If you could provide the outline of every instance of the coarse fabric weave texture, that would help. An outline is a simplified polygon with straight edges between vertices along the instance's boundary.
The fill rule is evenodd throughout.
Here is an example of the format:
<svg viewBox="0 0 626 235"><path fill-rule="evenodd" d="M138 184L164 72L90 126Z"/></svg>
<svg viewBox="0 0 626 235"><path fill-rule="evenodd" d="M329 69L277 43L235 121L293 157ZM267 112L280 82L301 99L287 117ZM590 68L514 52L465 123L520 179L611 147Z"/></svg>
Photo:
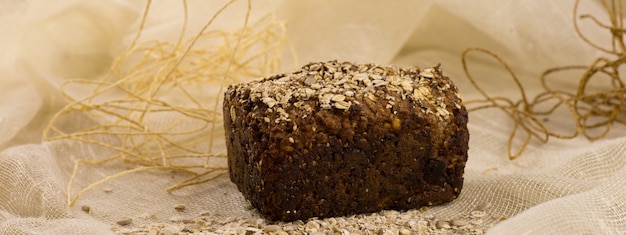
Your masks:
<svg viewBox="0 0 626 235"><path fill-rule="evenodd" d="M514 123L499 110L491 109L469 112L470 147L463 190L459 198L450 203L421 210L357 216L321 221L271 225L256 214L226 175L206 183L184 188L168 193L165 189L185 179L181 173L154 171L135 173L111 180L82 195L74 207L68 207L66 191L76 159L98 159L112 154L107 150L75 141L42 141L41 134L51 116L68 102L61 96L59 85L65 78L96 78L106 71L112 59L128 46L136 33L145 3L129 1L55 1L7 0L0 11L0 50L0 95L0 234L103 234L150 231L187 232L199 231L203 226L185 220L211 220L205 224L207 234L245 234L246 230L259 233L273 233L292 225L310 232L332 226L335 233L362 231L373 231L404 234L458 231L480 234L625 234L626 227L626 127L616 124L605 138L591 142L581 136L570 140L552 139L546 144L532 140L522 156L515 160L507 159L507 141ZM376 1L290 1L272 0L252 3L252 20L273 12L278 20L287 22L287 37L297 56L297 62L284 55L282 68L289 70L311 61L343 60L357 62L429 67L439 63L458 87L465 100L481 98L466 78L461 63L461 52L467 47L483 47L496 53L506 60L521 79L528 94L537 94L540 89L538 77L547 68L575 64L589 65L601 53L588 46L577 36L572 23L574 1L501 1L409 0L384 2ZM470 56L469 69L489 94L519 99L519 90L503 68L488 57ZM144 39L175 40L182 23L182 3L177 1L158 2L153 5L144 30ZM193 35L223 3L189 1L189 35ZM127 166L120 164L105 165L79 170L72 193ZM239 27L246 11L246 1L237 1L212 26L230 30ZM588 39L603 45L610 45L610 33L592 24L580 24ZM566 133L574 127L563 120L569 118L566 112L556 112L547 121L551 127ZM608 18L599 1L585 1L580 13L596 15L601 21ZM95 121L86 116L77 114L64 119L61 125L69 127ZM581 74L569 73L560 83L562 89L576 89ZM127 218L133 219L130 225L123 226L116 223ZM380 221L402 221L401 224L387 224Z"/></svg>

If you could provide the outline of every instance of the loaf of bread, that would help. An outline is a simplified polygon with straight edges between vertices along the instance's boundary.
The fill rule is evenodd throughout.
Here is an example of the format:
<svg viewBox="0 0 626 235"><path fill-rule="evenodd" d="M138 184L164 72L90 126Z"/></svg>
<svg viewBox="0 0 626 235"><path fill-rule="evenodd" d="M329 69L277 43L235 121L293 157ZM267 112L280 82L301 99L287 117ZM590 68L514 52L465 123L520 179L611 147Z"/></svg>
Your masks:
<svg viewBox="0 0 626 235"><path fill-rule="evenodd" d="M386 209L405 210L448 202L459 196L463 183L463 174L467 156L469 135L467 127L468 116L457 89L448 77L443 76L440 66L422 69L415 67L407 69L369 64L330 61L309 64L292 73L275 75L261 80L232 85L226 90L223 106L230 178L251 204L268 219L290 221L315 217L320 218L374 212Z"/></svg>

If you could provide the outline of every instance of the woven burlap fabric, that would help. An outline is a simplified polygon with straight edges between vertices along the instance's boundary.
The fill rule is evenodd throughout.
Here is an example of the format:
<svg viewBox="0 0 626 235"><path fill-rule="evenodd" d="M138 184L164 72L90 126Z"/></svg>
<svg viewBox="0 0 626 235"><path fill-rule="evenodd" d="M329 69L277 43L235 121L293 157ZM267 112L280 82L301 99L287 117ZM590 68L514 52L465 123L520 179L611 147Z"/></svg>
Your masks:
<svg viewBox="0 0 626 235"><path fill-rule="evenodd" d="M138 26L144 4L140 2L61 1L49 2L8 0L0 10L0 49L1 93L0 108L0 229L1 234L109 234L116 221L126 217L133 218L135 224L166 222L181 214L173 209L178 204L186 205L185 216L199 215L206 212L219 217L257 218L256 214L247 209L248 204L226 176L207 183L167 193L164 189L182 180L184 176L170 172L143 172L115 179L84 194L75 207L67 207L66 191L75 159L98 159L110 154L107 150L73 141L42 142L41 134L52 114L66 103L57 86L64 79L78 77L97 77L131 40ZM466 100L480 97L467 80L461 66L461 52L468 47L484 47L501 55L520 76L529 95L539 92L538 75L545 69L559 65L588 64L600 54L577 38L572 23L573 1L438 1L337 1L307 2L275 1L253 2L253 19L274 11L277 19L288 21L287 36L299 57L297 62L285 56L283 61L285 70L310 61L335 59L388 64L430 66L440 62L445 73L454 80ZM513 125L512 121L497 109L470 112L470 148L463 192L458 199L446 205L429 208L429 213L442 218L450 218L469 213L485 201L491 204L484 225L496 225L487 230L492 234L626 234L626 146L626 128L616 125L606 138L592 142L580 137L569 140L552 139L546 144L533 140L522 156L512 161L507 158L507 140ZM470 70L490 94L519 98L519 90L499 65L486 57L470 57ZM158 3L151 9L156 13L147 21L146 38L175 41L182 16L181 3ZM190 1L190 32L195 32L221 4ZM79 171L75 189L127 167L118 163ZM216 22L215 26L230 29L238 27L245 12L245 1L239 1ZM572 129L566 112L558 112L550 117L549 125L564 133ZM589 38L604 44L609 43L609 33L586 23L582 26ZM588 0L581 9L587 13L606 16L598 2ZM65 119L62 125L70 126L94 121L77 113ZM560 85L564 88L577 86L577 77L565 77ZM83 204L92 207L91 215L80 210Z"/></svg>

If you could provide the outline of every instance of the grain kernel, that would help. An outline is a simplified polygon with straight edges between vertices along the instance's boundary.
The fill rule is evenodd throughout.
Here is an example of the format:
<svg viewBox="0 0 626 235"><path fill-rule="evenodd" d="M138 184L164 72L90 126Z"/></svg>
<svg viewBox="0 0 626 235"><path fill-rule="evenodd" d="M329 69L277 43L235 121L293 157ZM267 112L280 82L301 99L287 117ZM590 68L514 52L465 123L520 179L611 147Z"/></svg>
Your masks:
<svg viewBox="0 0 626 235"><path fill-rule="evenodd" d="M281 229L279 225L268 225L263 228L264 233L265 232L276 232L280 230Z"/></svg>
<svg viewBox="0 0 626 235"><path fill-rule="evenodd" d="M485 216L487 214L483 211L473 211L469 214L473 217L476 218L481 218Z"/></svg>
<svg viewBox="0 0 626 235"><path fill-rule="evenodd" d="M436 227L440 229L447 229L451 228L450 224L448 222L444 221L439 221L436 223Z"/></svg>
<svg viewBox="0 0 626 235"><path fill-rule="evenodd" d="M288 145L281 145L281 150L282 150L286 152L290 152L294 151L294 148L292 146Z"/></svg>
<svg viewBox="0 0 626 235"><path fill-rule="evenodd" d="M452 224L452 225L456 226L461 227L468 225L468 222L464 220L458 219L456 219L451 222Z"/></svg>
<svg viewBox="0 0 626 235"><path fill-rule="evenodd" d="M175 210L180 211L184 211L186 209L185 205L179 204L180 205L176 205L174 208Z"/></svg>
<svg viewBox="0 0 626 235"><path fill-rule="evenodd" d="M392 116L391 119L392 128L395 130L400 130L401 128L401 120L394 116Z"/></svg>
<svg viewBox="0 0 626 235"><path fill-rule="evenodd" d="M125 226L130 224L132 223L132 219L130 218L124 218L116 222L117 224L121 226Z"/></svg>
<svg viewBox="0 0 626 235"><path fill-rule="evenodd" d="M340 101L344 101L346 97L343 95L340 94L332 96L331 100L336 102Z"/></svg>
<svg viewBox="0 0 626 235"><path fill-rule="evenodd" d="M488 201L486 201L477 206L475 210L480 211L485 211L491 207L491 203Z"/></svg>

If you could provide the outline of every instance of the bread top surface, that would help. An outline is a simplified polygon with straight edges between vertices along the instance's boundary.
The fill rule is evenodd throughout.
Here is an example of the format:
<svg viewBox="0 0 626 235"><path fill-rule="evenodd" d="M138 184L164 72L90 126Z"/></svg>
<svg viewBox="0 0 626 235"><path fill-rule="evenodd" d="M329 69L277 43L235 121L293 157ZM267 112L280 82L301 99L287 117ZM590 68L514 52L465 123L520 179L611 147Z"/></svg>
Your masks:
<svg viewBox="0 0 626 235"><path fill-rule="evenodd" d="M269 121L278 123L283 121L290 122L292 117L288 113L298 113L305 116L321 110L341 110L347 113L356 106L365 103L375 103L393 112L400 102L409 102L417 104L411 106L420 108L417 112L422 112L424 116L430 116L435 120L442 122L449 122L454 109L460 109L462 105L461 97L457 89L448 78L444 76L439 66L430 67L423 69L417 67L405 68L399 68L395 66L384 66L373 64L358 64L347 62L330 61L310 63L291 73L279 74L259 80L232 85L229 90L236 93L239 102L250 102L260 104L255 106L256 112L265 112Z"/></svg>

